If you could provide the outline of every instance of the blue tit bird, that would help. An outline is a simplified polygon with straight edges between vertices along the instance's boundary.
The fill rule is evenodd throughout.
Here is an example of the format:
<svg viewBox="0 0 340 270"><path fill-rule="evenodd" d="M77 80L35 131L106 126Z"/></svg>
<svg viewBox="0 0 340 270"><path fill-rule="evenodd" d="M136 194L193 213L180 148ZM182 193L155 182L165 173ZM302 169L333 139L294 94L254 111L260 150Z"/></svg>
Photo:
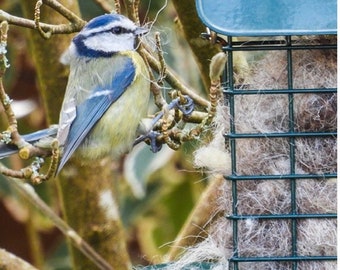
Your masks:
<svg viewBox="0 0 340 270"><path fill-rule="evenodd" d="M58 174L65 164L73 155L85 163L89 161L111 156L117 157L130 149L136 137L136 132L141 119L146 115L150 93L150 81L147 67L141 56L136 51L137 37L148 32L147 28L138 26L123 15L115 14L106 14L95 18L88 22L85 26L73 39L68 49L61 57L61 62L70 66L70 73L61 110L57 134L57 138L62 151L62 155L57 170Z"/></svg>
<svg viewBox="0 0 340 270"><path fill-rule="evenodd" d="M117 14L107 14L92 19L73 39L68 49L61 58L62 63L70 65L70 74L60 115L57 138L61 147L63 147L62 156L57 170L58 174L65 164L74 153L82 161L95 160L109 155L118 156L127 151L132 147L140 120L146 115L150 91L150 81L147 67L142 58L136 51L137 37L148 32L146 28L140 27L124 16Z"/></svg>

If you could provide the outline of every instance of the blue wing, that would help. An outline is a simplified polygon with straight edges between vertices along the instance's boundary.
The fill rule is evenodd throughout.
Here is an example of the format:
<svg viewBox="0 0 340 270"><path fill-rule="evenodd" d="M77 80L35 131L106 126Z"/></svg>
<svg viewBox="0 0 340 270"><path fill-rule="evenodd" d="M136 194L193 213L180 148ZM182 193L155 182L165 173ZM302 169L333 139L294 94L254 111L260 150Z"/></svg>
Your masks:
<svg viewBox="0 0 340 270"><path fill-rule="evenodd" d="M58 174L67 161L84 140L91 130L102 116L108 109L124 92L129 85L133 82L135 75L135 67L131 58L126 58L123 69L114 76L111 84L95 89L89 97L82 103L76 107L76 118L72 123L70 129L64 148L63 154L58 167L57 174Z"/></svg>

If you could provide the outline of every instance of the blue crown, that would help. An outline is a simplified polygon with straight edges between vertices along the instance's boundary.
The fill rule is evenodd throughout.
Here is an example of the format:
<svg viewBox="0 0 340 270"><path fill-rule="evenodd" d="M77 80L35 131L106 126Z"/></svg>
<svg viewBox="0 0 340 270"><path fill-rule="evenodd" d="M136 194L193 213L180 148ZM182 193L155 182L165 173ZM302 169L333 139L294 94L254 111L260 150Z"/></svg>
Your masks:
<svg viewBox="0 0 340 270"><path fill-rule="evenodd" d="M87 25L86 24L85 29L93 29L110 23L114 21L118 21L122 19L123 17L122 15L118 14L106 14L97 17L89 21Z"/></svg>

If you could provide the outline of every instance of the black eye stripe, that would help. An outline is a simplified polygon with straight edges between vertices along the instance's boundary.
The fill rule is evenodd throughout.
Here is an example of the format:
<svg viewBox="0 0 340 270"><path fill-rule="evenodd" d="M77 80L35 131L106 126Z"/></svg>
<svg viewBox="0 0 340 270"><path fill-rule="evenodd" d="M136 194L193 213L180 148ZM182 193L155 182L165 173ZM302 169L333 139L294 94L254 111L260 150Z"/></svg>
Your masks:
<svg viewBox="0 0 340 270"><path fill-rule="evenodd" d="M134 33L134 31L133 30L120 27L120 33L116 33L112 30L115 28L116 28L118 27L114 27L114 28L112 28L97 32L93 32L93 33L87 35L85 34L76 36L75 38L79 39L84 40L87 38L92 37L99 34L106 33L112 33L117 35L122 34Z"/></svg>
<svg viewBox="0 0 340 270"><path fill-rule="evenodd" d="M133 33L133 31L132 30L120 27L115 27L107 30L103 30L105 31L95 33L95 34L102 33L107 33L120 34Z"/></svg>
<svg viewBox="0 0 340 270"><path fill-rule="evenodd" d="M117 34L129 33L132 32L124 28L118 26L111 29L111 31L112 33Z"/></svg>
<svg viewBox="0 0 340 270"><path fill-rule="evenodd" d="M123 32L123 28L119 27L115 27L111 29L111 32L117 34L119 34Z"/></svg>
<svg viewBox="0 0 340 270"><path fill-rule="evenodd" d="M77 49L78 54L82 56L91 57L89 58L104 57L111 57L116 52L107 52L100 50L95 50L87 47L84 42L88 36L87 37L83 35L77 35L73 40L74 43ZM102 31L105 32L107 31Z"/></svg>

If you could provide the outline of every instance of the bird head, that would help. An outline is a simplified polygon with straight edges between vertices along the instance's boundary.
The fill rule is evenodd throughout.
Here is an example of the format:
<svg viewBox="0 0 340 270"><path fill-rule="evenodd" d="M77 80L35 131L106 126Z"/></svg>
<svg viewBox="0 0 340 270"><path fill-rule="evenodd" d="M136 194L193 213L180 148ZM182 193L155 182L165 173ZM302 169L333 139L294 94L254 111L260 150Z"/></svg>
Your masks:
<svg viewBox="0 0 340 270"><path fill-rule="evenodd" d="M135 50L136 37L146 33L150 30L146 28L138 26L125 16L118 14L106 14L97 17L88 22L85 26L73 39L67 54L67 58L80 57L109 57L118 52L124 51ZM64 55L61 60L65 63L70 61L63 61Z"/></svg>

